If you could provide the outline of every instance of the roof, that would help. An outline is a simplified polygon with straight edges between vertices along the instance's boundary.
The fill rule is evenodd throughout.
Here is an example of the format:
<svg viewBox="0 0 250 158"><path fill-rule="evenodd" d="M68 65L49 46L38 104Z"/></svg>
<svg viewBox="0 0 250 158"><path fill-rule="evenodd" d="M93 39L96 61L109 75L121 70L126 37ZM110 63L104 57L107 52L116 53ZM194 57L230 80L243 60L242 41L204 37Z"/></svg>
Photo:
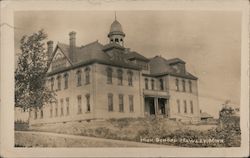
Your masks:
<svg viewBox="0 0 250 158"><path fill-rule="evenodd" d="M74 59L70 59L70 49L69 45L61 43L58 43L55 50L53 54L53 57L55 54L57 49L60 49L63 54L64 54L71 64L71 66L66 68L61 68L49 73L48 75L54 74L63 71L83 65L85 65L93 63L99 63L108 65L133 69L140 70L139 66L138 66L133 63L129 61L124 57L123 53L117 53L118 50L113 48L118 48L124 52L125 48L117 44L112 43L104 46L100 43L98 41L94 41L94 42L88 44L84 46L79 47L75 47L74 52ZM109 51L111 50L119 57L115 58L111 58L107 51Z"/></svg>
<svg viewBox="0 0 250 158"><path fill-rule="evenodd" d="M176 76L177 77L181 77L189 79L193 79L194 80L199 79L193 75L185 70L183 71L178 71L174 68L171 66L174 65L176 63L181 63L185 64L186 63L182 60L178 58L168 59L168 60L161 56L155 56L155 57L150 59L149 63L150 69L150 74L143 74L146 75L154 77L168 75Z"/></svg>
<svg viewBox="0 0 250 158"><path fill-rule="evenodd" d="M109 35L108 33L108 37L109 37L114 34L117 34L125 36L125 35L122 28L121 24L116 20L111 24Z"/></svg>
<svg viewBox="0 0 250 158"><path fill-rule="evenodd" d="M150 60L149 59L138 53L134 51L130 52L126 53L126 54L125 58L128 59L135 59L139 60L146 61L146 62Z"/></svg>
<svg viewBox="0 0 250 158"><path fill-rule="evenodd" d="M211 115L205 112L202 112L200 115L201 118L213 118Z"/></svg>

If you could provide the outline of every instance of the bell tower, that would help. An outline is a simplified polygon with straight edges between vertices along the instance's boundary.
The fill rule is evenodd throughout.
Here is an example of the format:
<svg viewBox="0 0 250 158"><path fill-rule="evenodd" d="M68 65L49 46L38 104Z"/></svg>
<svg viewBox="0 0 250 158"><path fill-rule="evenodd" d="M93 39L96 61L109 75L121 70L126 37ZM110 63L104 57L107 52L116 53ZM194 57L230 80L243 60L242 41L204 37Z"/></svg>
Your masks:
<svg viewBox="0 0 250 158"><path fill-rule="evenodd" d="M125 33L123 32L121 24L117 21L116 17L116 13L115 15L115 19L113 23L111 24L110 31L108 35L109 41L111 43L115 43L121 45L119 46L124 46L124 41Z"/></svg>

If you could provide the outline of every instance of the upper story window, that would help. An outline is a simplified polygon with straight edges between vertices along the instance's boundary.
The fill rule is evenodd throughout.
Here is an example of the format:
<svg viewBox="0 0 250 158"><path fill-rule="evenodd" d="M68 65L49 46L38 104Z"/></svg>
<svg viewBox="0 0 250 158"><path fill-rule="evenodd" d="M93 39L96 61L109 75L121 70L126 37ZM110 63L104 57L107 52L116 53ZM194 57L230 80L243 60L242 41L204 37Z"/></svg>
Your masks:
<svg viewBox="0 0 250 158"><path fill-rule="evenodd" d="M189 92L192 93L192 81L189 80L188 84L189 82Z"/></svg>
<svg viewBox="0 0 250 158"><path fill-rule="evenodd" d="M51 101L50 104L50 117L53 117L53 107Z"/></svg>
<svg viewBox="0 0 250 158"><path fill-rule="evenodd" d="M81 114L82 112L82 98L80 94L77 98L78 104L78 112L76 113Z"/></svg>
<svg viewBox="0 0 250 158"><path fill-rule="evenodd" d="M190 110L192 114L194 113L193 108L193 103L194 102L190 101Z"/></svg>
<svg viewBox="0 0 250 158"><path fill-rule="evenodd" d="M34 115L34 119L37 119L37 109L35 109Z"/></svg>
<svg viewBox="0 0 250 158"><path fill-rule="evenodd" d="M64 76L64 89L67 89L68 87L68 77L69 77L68 73L65 73Z"/></svg>
<svg viewBox="0 0 250 158"><path fill-rule="evenodd" d="M41 108L40 113L40 117L42 120L43 116L43 108Z"/></svg>
<svg viewBox="0 0 250 158"><path fill-rule="evenodd" d="M64 104L63 99L60 100L61 106L61 116L65 115L64 114Z"/></svg>
<svg viewBox="0 0 250 158"><path fill-rule="evenodd" d="M119 112L124 112L124 104L123 95L121 94L119 94Z"/></svg>
<svg viewBox="0 0 250 158"><path fill-rule="evenodd" d="M152 78L151 83L151 89L154 90L155 88L154 80Z"/></svg>
<svg viewBox="0 0 250 158"><path fill-rule="evenodd" d="M179 80L177 79L175 80L176 90L179 91Z"/></svg>
<svg viewBox="0 0 250 158"><path fill-rule="evenodd" d="M109 93L108 96L108 111L113 111L113 94Z"/></svg>
<svg viewBox="0 0 250 158"><path fill-rule="evenodd" d="M55 117L59 116L58 115L58 101L56 101L55 104Z"/></svg>
<svg viewBox="0 0 250 158"><path fill-rule="evenodd" d="M187 113L187 103L185 99L184 102L184 113Z"/></svg>
<svg viewBox="0 0 250 158"><path fill-rule="evenodd" d="M69 115L69 98L66 98L66 115Z"/></svg>
<svg viewBox="0 0 250 158"><path fill-rule="evenodd" d="M112 84L112 71L113 73L112 68L109 67L106 69L107 73L107 84Z"/></svg>
<svg viewBox="0 0 250 158"><path fill-rule="evenodd" d="M119 70L118 68L117 73L118 77L117 75L118 81L118 85L122 85L123 83L123 72L120 68Z"/></svg>
<svg viewBox="0 0 250 158"><path fill-rule="evenodd" d="M130 112L134 112L134 108L133 95L129 95L129 110Z"/></svg>
<svg viewBox="0 0 250 158"><path fill-rule="evenodd" d="M115 38L115 42L118 43L119 43L119 39L117 38Z"/></svg>
<svg viewBox="0 0 250 158"><path fill-rule="evenodd" d="M77 78L77 86L81 86L81 77L82 71L81 70L77 70L76 74Z"/></svg>
<svg viewBox="0 0 250 158"><path fill-rule="evenodd" d="M89 84L90 82L90 68L88 67L86 68L85 69L85 84Z"/></svg>
<svg viewBox="0 0 250 158"><path fill-rule="evenodd" d="M177 103L178 113L180 113L181 112L180 101L178 98Z"/></svg>
<svg viewBox="0 0 250 158"><path fill-rule="evenodd" d="M57 76L57 87L58 85L57 90L61 90L61 76L59 76L61 75Z"/></svg>
<svg viewBox="0 0 250 158"><path fill-rule="evenodd" d="M88 94L84 96L86 97L86 102L87 110L86 108L87 112L90 112L90 95Z"/></svg>
<svg viewBox="0 0 250 158"><path fill-rule="evenodd" d="M145 89L148 89L148 80L149 79L145 78Z"/></svg>
<svg viewBox="0 0 250 158"><path fill-rule="evenodd" d="M183 93L184 92L186 92L186 87L185 82L186 84L185 80L182 80Z"/></svg>
<svg viewBox="0 0 250 158"><path fill-rule="evenodd" d="M53 91L54 87L54 78L53 77L50 79L51 83L51 91Z"/></svg>
<svg viewBox="0 0 250 158"><path fill-rule="evenodd" d="M128 71L128 85L131 86L133 85L133 72L132 71Z"/></svg>
<svg viewBox="0 0 250 158"><path fill-rule="evenodd" d="M160 85L160 90L164 90L164 86L163 79L159 79Z"/></svg>

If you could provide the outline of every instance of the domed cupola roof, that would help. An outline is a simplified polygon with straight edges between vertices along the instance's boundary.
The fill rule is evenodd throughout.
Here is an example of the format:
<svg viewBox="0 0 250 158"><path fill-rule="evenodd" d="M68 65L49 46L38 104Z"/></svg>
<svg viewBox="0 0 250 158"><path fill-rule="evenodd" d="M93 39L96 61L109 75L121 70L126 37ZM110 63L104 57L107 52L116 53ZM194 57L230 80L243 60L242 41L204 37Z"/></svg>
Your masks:
<svg viewBox="0 0 250 158"><path fill-rule="evenodd" d="M109 37L113 35L120 35L125 36L124 32L123 32L121 24L116 20L111 24L109 35L108 33L108 37Z"/></svg>

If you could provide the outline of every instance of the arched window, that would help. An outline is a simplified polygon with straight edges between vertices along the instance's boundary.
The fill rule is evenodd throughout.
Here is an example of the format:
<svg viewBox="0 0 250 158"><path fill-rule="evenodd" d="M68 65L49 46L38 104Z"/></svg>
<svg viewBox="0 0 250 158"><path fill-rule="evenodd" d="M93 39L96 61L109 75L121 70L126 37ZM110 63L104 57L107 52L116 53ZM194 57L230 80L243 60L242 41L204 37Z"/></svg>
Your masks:
<svg viewBox="0 0 250 158"><path fill-rule="evenodd" d="M50 79L51 83L51 91L53 91L54 87L54 78L53 77Z"/></svg>
<svg viewBox="0 0 250 158"><path fill-rule="evenodd" d="M50 103L50 117L53 117L53 106L51 102Z"/></svg>
<svg viewBox="0 0 250 158"><path fill-rule="evenodd" d="M68 87L68 77L69 77L68 73L65 73L64 76L64 89L67 89Z"/></svg>
<svg viewBox="0 0 250 158"><path fill-rule="evenodd" d="M80 70L78 70L76 74L77 76L77 86L81 86L81 77L82 71Z"/></svg>
<svg viewBox="0 0 250 158"><path fill-rule="evenodd" d="M61 116L65 115L64 114L64 104L63 99L60 100L61 108Z"/></svg>
<svg viewBox="0 0 250 158"><path fill-rule="evenodd" d="M187 103L185 99L184 102L184 113L187 113Z"/></svg>
<svg viewBox="0 0 250 158"><path fill-rule="evenodd" d="M86 68L85 69L85 84L89 84L90 82L90 68L88 67Z"/></svg>
<svg viewBox="0 0 250 158"><path fill-rule="evenodd" d="M179 80L177 79L175 80L176 90L179 91Z"/></svg>
<svg viewBox="0 0 250 158"><path fill-rule="evenodd" d="M107 72L107 84L112 84L112 72L113 72L112 68L108 67L106 70Z"/></svg>
<svg viewBox="0 0 250 158"><path fill-rule="evenodd" d="M123 79L123 72L120 68L119 70L118 68L117 73L118 77L117 75L118 81L118 85L122 85Z"/></svg>
<svg viewBox="0 0 250 158"><path fill-rule="evenodd" d="M145 89L148 89L148 80L149 79L145 78Z"/></svg>
<svg viewBox="0 0 250 158"><path fill-rule="evenodd" d="M189 92L192 93L192 81L189 80Z"/></svg>
<svg viewBox="0 0 250 158"><path fill-rule="evenodd" d="M40 117L42 120L43 116L43 108L41 108L40 111Z"/></svg>
<svg viewBox="0 0 250 158"><path fill-rule="evenodd" d="M178 113L180 113L181 112L180 101L178 98L177 103Z"/></svg>
<svg viewBox="0 0 250 158"><path fill-rule="evenodd" d="M57 86L58 86L57 90L61 90L61 76L59 76L61 75L57 76Z"/></svg>
<svg viewBox="0 0 250 158"><path fill-rule="evenodd" d="M160 85L160 90L164 90L164 86L163 79L159 79Z"/></svg>
<svg viewBox="0 0 250 158"><path fill-rule="evenodd" d="M186 90L185 80L182 80L183 92L187 91Z"/></svg>
<svg viewBox="0 0 250 158"><path fill-rule="evenodd" d="M133 85L133 72L132 71L128 71L128 85L131 86Z"/></svg>
<svg viewBox="0 0 250 158"><path fill-rule="evenodd" d="M152 78L151 83L151 88L153 91L155 86L154 85L154 80Z"/></svg>
<svg viewBox="0 0 250 158"><path fill-rule="evenodd" d="M193 101L190 101L190 110L192 114L194 113L193 108Z"/></svg>
<svg viewBox="0 0 250 158"><path fill-rule="evenodd" d="M85 95L86 99L86 111L89 112L90 112L90 94L87 94Z"/></svg>

